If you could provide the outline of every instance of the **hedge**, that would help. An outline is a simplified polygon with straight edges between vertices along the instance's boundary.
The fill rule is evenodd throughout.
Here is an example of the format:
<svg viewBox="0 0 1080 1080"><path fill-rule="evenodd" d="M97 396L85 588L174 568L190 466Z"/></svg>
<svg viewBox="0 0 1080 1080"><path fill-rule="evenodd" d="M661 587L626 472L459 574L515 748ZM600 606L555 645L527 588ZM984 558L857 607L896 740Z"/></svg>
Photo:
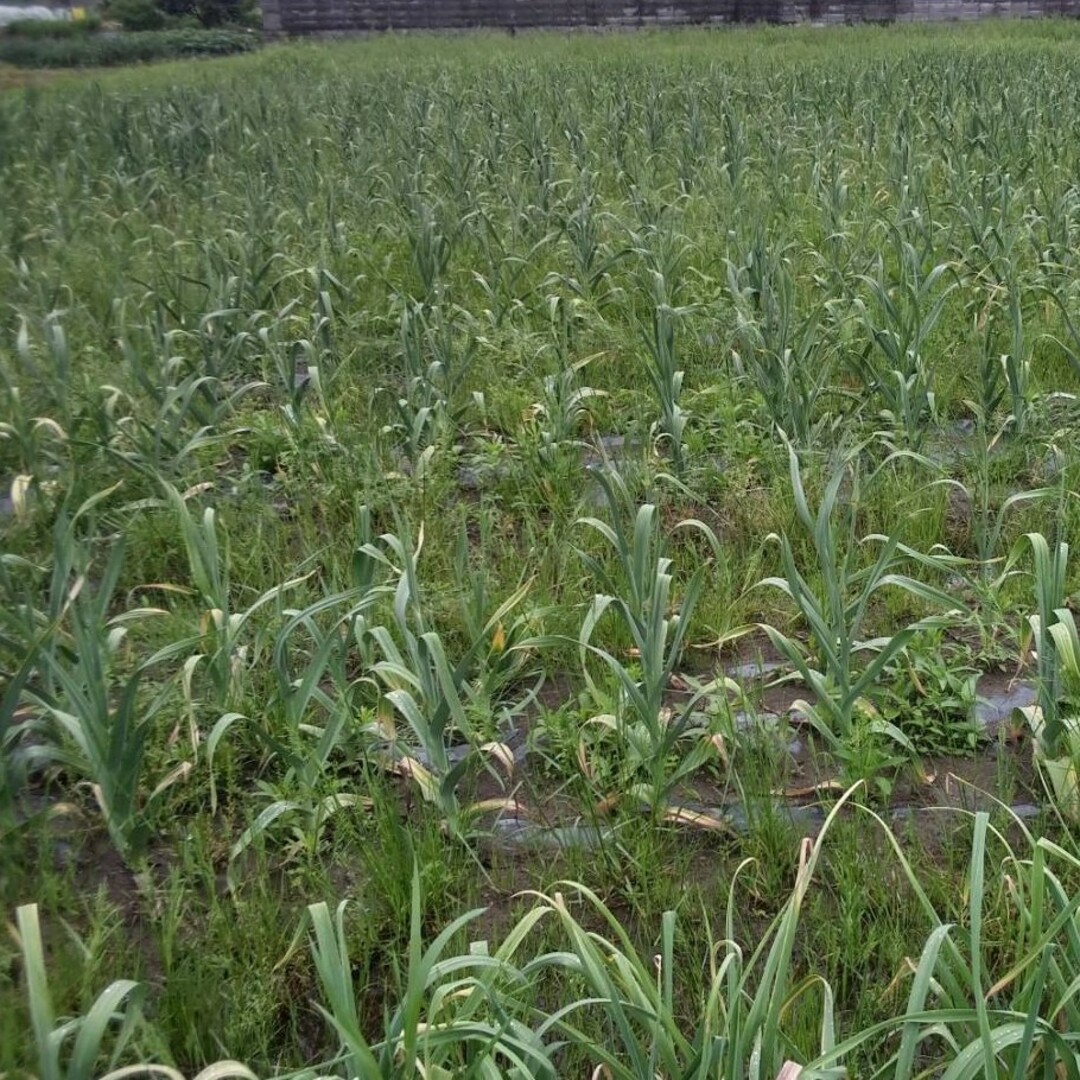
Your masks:
<svg viewBox="0 0 1080 1080"><path fill-rule="evenodd" d="M99 30L101 20L97 16L79 20L71 19L24 19L12 21L0 31L0 35L27 38L61 38L78 37Z"/></svg>
<svg viewBox="0 0 1080 1080"><path fill-rule="evenodd" d="M238 31L181 29L137 33L97 34L63 38L24 38L0 36L0 62L26 68L114 66L161 59L224 55L255 50L260 40L257 34Z"/></svg>

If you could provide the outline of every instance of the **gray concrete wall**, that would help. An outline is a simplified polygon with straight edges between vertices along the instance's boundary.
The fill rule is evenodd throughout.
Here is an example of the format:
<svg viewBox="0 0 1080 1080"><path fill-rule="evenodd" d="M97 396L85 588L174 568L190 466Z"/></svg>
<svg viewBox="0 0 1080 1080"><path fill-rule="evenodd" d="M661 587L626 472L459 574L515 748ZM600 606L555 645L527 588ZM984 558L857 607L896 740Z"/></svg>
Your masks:
<svg viewBox="0 0 1080 1080"><path fill-rule="evenodd" d="M1080 0L263 0L264 28L268 34L344 33L395 30L601 26L625 27L688 24L716 24L763 21L785 23L808 21L825 23L964 20L991 17L1035 17L1047 14L1080 15Z"/></svg>

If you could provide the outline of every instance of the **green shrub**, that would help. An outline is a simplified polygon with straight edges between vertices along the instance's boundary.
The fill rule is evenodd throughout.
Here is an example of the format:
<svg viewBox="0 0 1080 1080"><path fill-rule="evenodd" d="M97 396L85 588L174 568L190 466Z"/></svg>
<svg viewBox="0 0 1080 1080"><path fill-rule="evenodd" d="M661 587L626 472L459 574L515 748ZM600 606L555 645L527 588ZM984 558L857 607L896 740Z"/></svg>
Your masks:
<svg viewBox="0 0 1080 1080"><path fill-rule="evenodd" d="M161 0L162 9L170 16L177 18L193 18L201 25L208 28L226 26L257 26L260 20L259 13L255 0Z"/></svg>
<svg viewBox="0 0 1080 1080"><path fill-rule="evenodd" d="M164 29L166 22L166 15L154 0L110 0L107 10L110 18L120 23L124 30L145 32Z"/></svg>
<svg viewBox="0 0 1080 1080"><path fill-rule="evenodd" d="M3 34L7 36L30 38L65 38L78 37L100 29L101 20L96 15L79 20L71 19L60 20L26 19L13 21L4 28Z"/></svg>
<svg viewBox="0 0 1080 1080"><path fill-rule="evenodd" d="M0 37L0 62L26 68L95 67L113 66L158 60L199 56L219 56L254 50L259 45L259 37L251 32L194 30L186 29L153 31L135 34L97 35L43 39Z"/></svg>
<svg viewBox="0 0 1080 1080"><path fill-rule="evenodd" d="M167 28L172 30L191 29L204 29L203 25L196 16L191 14L181 15L175 15L169 14L166 8L166 24Z"/></svg>

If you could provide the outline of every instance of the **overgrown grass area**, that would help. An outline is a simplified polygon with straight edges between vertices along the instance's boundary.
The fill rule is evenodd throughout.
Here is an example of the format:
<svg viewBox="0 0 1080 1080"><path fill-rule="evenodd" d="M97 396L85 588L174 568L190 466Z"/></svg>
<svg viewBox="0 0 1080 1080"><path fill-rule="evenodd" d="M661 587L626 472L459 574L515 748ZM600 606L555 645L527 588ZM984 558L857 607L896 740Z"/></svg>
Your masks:
<svg viewBox="0 0 1080 1080"><path fill-rule="evenodd" d="M1080 641L1075 624L1080 348L1080 26L1050 21L963 27L395 38L270 47L250 56L66 80L0 95L0 866L0 1075L457 1077L738 1078L1080 1077Z"/></svg>

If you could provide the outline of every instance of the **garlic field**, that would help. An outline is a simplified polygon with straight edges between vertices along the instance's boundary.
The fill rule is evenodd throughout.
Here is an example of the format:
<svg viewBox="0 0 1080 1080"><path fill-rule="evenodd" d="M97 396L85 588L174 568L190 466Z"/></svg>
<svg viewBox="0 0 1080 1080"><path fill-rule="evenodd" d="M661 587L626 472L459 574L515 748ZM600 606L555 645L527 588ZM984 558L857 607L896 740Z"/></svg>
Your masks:
<svg viewBox="0 0 1080 1080"><path fill-rule="evenodd" d="M1080 640L1073 615L1080 563L1068 550L1080 517L1080 27L1054 20L969 26L388 37L273 46L243 57L95 74L0 95L0 902L0 1075L270 1077L920 1078L1080 1077Z"/></svg>

